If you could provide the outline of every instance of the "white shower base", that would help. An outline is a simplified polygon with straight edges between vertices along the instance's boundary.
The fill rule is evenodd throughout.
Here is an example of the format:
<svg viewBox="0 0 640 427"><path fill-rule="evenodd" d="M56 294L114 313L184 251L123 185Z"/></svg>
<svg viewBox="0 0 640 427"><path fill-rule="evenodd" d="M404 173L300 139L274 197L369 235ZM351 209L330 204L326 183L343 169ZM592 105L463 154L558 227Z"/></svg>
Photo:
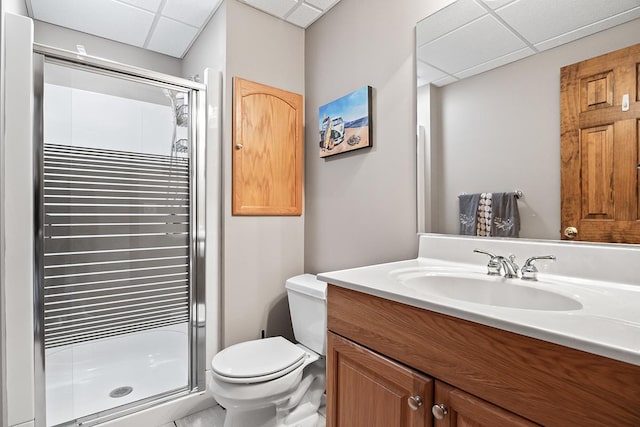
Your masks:
<svg viewBox="0 0 640 427"><path fill-rule="evenodd" d="M47 426L52 426L70 421L167 392L188 386L189 347L188 332L188 323L177 325L84 343L50 349L45 352ZM129 387L133 389L131 393L121 397L110 397L110 393L120 387Z"/></svg>

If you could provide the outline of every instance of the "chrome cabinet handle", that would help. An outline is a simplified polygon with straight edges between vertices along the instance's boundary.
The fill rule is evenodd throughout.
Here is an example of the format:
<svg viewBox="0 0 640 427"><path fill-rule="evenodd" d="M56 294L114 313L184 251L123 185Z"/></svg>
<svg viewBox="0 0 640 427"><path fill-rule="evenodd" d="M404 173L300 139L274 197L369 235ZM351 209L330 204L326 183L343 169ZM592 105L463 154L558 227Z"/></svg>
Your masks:
<svg viewBox="0 0 640 427"><path fill-rule="evenodd" d="M407 401L409 406L412 410L416 411L422 406L423 402L422 398L419 396L410 396Z"/></svg>
<svg viewBox="0 0 640 427"><path fill-rule="evenodd" d="M239 150L243 148L243 144L238 143L238 144L235 145L235 147L238 151Z"/></svg>
<svg viewBox="0 0 640 427"><path fill-rule="evenodd" d="M448 409L446 405L442 404L434 404L432 408L432 413L435 419L439 420L443 420L448 413Z"/></svg>

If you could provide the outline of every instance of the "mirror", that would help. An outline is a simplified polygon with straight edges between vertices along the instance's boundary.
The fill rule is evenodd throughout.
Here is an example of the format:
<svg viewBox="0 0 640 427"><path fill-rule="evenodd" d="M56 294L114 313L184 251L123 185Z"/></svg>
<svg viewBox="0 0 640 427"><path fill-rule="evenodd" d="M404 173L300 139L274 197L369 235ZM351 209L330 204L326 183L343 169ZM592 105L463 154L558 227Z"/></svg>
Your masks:
<svg viewBox="0 0 640 427"><path fill-rule="evenodd" d="M523 196L518 202L521 221L520 238L560 239L560 67L581 61L640 42L640 0L623 0L612 2L605 0L457 0L445 8L419 22L416 27L418 158L418 215L421 231L459 235L458 195L468 193L522 191Z"/></svg>

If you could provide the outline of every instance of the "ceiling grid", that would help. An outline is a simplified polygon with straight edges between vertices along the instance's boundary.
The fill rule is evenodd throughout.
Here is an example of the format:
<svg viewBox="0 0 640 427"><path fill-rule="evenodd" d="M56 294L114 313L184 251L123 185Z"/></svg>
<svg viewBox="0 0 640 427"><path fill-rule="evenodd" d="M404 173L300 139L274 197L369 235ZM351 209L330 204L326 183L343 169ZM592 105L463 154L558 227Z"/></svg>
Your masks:
<svg viewBox="0 0 640 427"><path fill-rule="evenodd" d="M222 2L222 0L94 0L88 1L66 0L26 0L30 16L34 19L157 52L182 59ZM338 0L238 0L243 3L302 28L306 28L340 1Z"/></svg>
<svg viewBox="0 0 640 427"><path fill-rule="evenodd" d="M442 86L459 80L561 45L640 17L640 0L459 0L423 20L416 27L418 86L431 83L437 86Z"/></svg>

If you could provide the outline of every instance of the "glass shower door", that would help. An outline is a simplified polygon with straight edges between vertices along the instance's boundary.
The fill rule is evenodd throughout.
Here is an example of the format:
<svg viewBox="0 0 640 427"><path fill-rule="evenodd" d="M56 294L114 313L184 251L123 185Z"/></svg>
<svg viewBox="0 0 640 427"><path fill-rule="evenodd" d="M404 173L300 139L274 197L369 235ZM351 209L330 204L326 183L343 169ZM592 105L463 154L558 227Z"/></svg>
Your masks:
<svg viewBox="0 0 640 427"><path fill-rule="evenodd" d="M46 425L79 425L145 402L193 389L192 362L195 342L192 326L196 284L194 234L194 127L192 106L196 90L48 59L44 63L42 141L39 154L41 163L41 273L38 292L46 390Z"/></svg>

